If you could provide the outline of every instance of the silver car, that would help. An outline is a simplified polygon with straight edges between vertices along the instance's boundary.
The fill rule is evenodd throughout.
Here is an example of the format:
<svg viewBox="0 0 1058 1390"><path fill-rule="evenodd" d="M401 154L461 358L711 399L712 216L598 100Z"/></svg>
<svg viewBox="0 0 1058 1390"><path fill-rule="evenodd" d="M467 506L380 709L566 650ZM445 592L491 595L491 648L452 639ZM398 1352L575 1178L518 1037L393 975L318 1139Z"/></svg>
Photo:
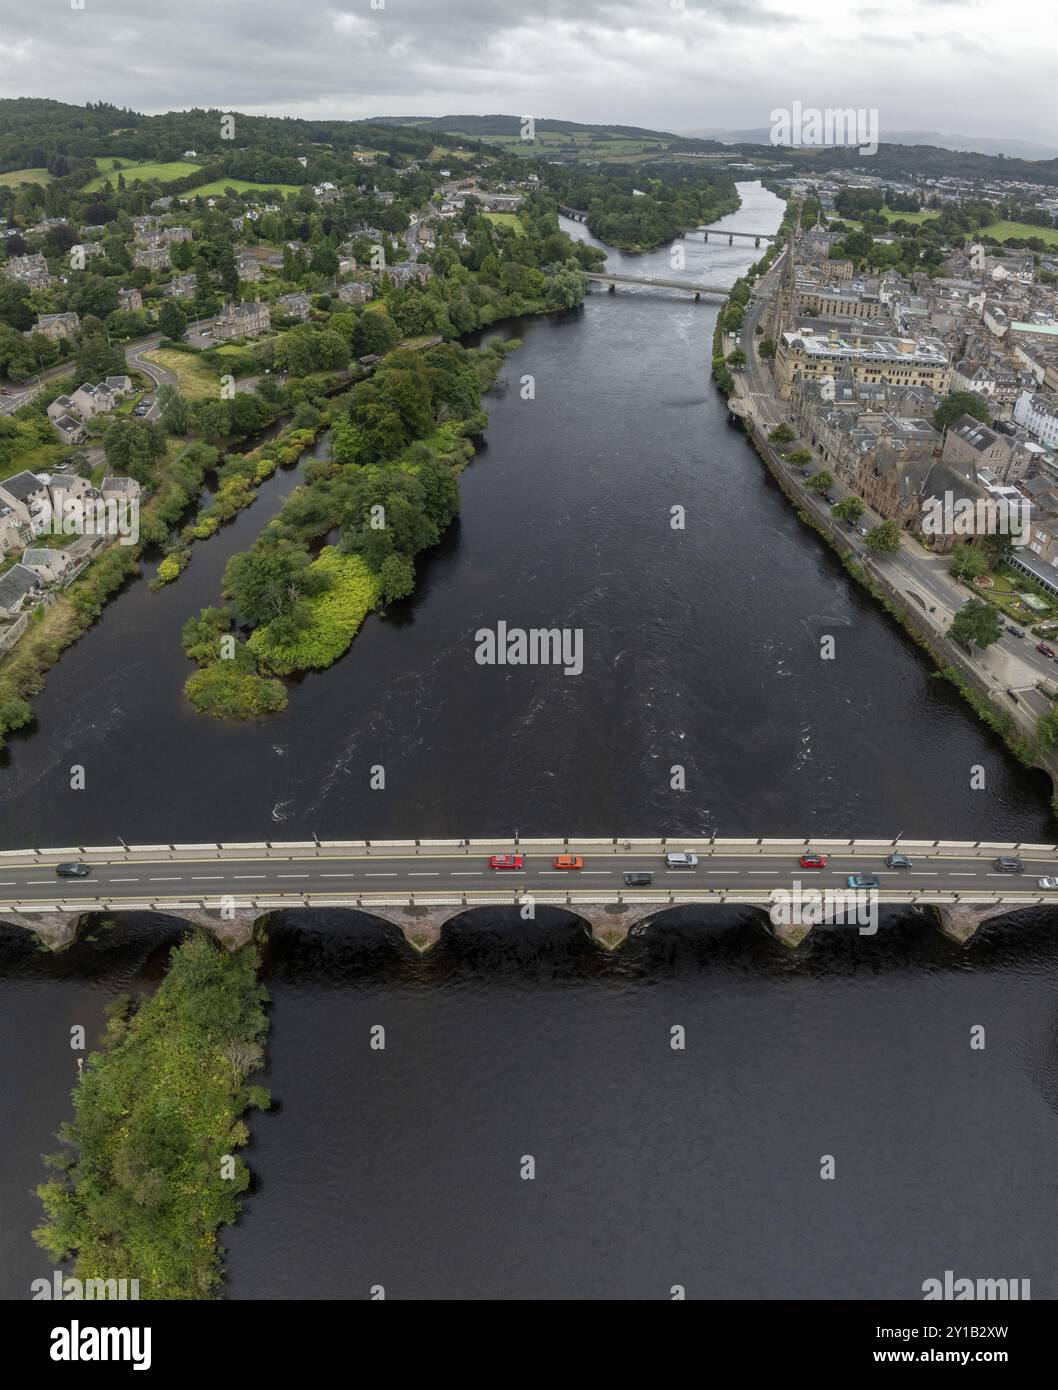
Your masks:
<svg viewBox="0 0 1058 1390"><path fill-rule="evenodd" d="M1050 890L1058 889L1058 877L1042 877L1038 879L1038 885L1041 889Z"/></svg>
<svg viewBox="0 0 1058 1390"><path fill-rule="evenodd" d="M666 867L670 869L694 869L698 864L698 857L692 853L678 852L676 853L667 853L665 857Z"/></svg>

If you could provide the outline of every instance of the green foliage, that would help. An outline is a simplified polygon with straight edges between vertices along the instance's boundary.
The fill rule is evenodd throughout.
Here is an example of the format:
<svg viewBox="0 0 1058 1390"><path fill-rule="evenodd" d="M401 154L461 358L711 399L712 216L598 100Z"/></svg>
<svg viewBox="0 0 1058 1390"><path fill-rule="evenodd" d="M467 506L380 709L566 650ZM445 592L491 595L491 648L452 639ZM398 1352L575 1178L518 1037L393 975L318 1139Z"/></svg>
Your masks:
<svg viewBox="0 0 1058 1390"><path fill-rule="evenodd" d="M872 528L865 539L865 543L871 548L880 553L892 553L898 551L900 547L900 530L894 520L887 520Z"/></svg>
<svg viewBox="0 0 1058 1390"><path fill-rule="evenodd" d="M787 423L783 422L771 430L768 436L768 440L773 444L781 447L793 442L795 435L794 431Z"/></svg>
<svg viewBox="0 0 1058 1390"><path fill-rule="evenodd" d="M829 490L833 484L833 474L828 470L820 470L807 479L806 486L810 489L821 494Z"/></svg>
<svg viewBox="0 0 1058 1390"><path fill-rule="evenodd" d="M936 429L942 432L957 419L966 414L989 425L993 417L992 409L986 400L974 392L966 391L955 391L948 394L939 404L934 413L933 422Z"/></svg>
<svg viewBox="0 0 1058 1390"><path fill-rule="evenodd" d="M864 503L857 495L849 493L831 508L831 514L838 519L853 522L858 522L864 511Z"/></svg>
<svg viewBox="0 0 1058 1390"><path fill-rule="evenodd" d="M327 575L328 586L305 603L308 623L299 633L281 632L282 641L276 640L273 624L261 627L250 637L248 646L263 668L281 674L328 667L346 651L367 614L377 604L380 594L379 581L360 555L342 553L334 546L324 548L312 568Z"/></svg>
<svg viewBox="0 0 1058 1390"><path fill-rule="evenodd" d="M1001 630L1000 618L996 610L991 604L975 599L965 604L952 621L948 636L968 647L972 644L983 650L998 640Z"/></svg>
<svg viewBox="0 0 1058 1390"><path fill-rule="evenodd" d="M251 1175L238 1158L233 1179L222 1175L221 1160L249 1141L243 1114L252 1105L267 1106L267 1092L247 1085L247 1077L262 1064L267 994L257 982L258 954L254 945L229 954L198 933L172 952L170 970L155 994L133 1011L130 1005L111 1010L103 1047L90 1055L74 1095L74 1119L60 1133L67 1150L48 1162L58 1175L37 1189L47 1216L33 1236L54 1261L75 1258L73 1273L80 1279L137 1278L143 1299L201 1299L218 1297L224 1250L217 1243L217 1229L236 1220Z"/></svg>
<svg viewBox="0 0 1058 1390"><path fill-rule="evenodd" d="M951 574L958 579L970 579L985 574L990 567L988 555L983 548L960 541L953 545L950 557L951 563Z"/></svg>
<svg viewBox="0 0 1058 1390"><path fill-rule="evenodd" d="M286 707L287 695L282 683L245 670L239 662L232 660L220 660L193 673L185 683L185 693L196 712L219 718L242 720L277 713Z"/></svg>

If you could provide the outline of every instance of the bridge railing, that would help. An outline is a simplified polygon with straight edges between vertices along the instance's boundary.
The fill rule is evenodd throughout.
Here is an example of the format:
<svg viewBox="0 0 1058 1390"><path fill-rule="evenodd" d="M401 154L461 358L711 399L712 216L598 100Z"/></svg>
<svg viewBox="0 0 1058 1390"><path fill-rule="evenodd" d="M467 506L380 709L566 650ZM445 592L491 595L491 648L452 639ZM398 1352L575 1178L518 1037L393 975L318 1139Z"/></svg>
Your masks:
<svg viewBox="0 0 1058 1390"><path fill-rule="evenodd" d="M567 836L526 837L516 834L506 837L450 839L265 841L89 845L0 850L0 865L60 862L75 857L102 860L117 858L126 863L147 857L187 860L221 860L250 853L264 858L369 857L402 852L409 856L456 853L478 855L505 852L516 846L528 850L565 852L573 848L618 854L662 853L672 849L683 849L705 855L776 855L787 850L792 856L809 847L827 853L879 854L895 849L922 857L943 856L978 858L1017 853L1058 855L1058 845L1051 843L893 839L865 839L822 837L743 838L713 836L609 837Z"/></svg>

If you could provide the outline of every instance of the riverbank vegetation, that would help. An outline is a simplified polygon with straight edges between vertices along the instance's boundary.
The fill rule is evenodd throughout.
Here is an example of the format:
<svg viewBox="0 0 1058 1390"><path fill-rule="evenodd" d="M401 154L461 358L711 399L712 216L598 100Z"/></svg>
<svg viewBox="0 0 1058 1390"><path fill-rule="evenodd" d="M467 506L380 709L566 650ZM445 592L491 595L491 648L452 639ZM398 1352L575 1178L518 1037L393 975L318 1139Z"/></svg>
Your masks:
<svg viewBox="0 0 1058 1390"><path fill-rule="evenodd" d="M725 173L705 168L690 170L661 163L643 166L590 169L577 166L547 166L546 181L563 204L587 211L587 228L602 241L624 251L646 251L671 240L687 228L714 222L720 217L738 211L740 201L735 182Z"/></svg>
<svg viewBox="0 0 1058 1390"><path fill-rule="evenodd" d="M376 606L408 596L415 584L415 555L435 544L458 512L458 475L473 453L472 440L488 423L479 399L516 343L495 341L476 351L445 343L423 352L400 348L387 356L371 378L355 386L334 405L331 459L310 461L301 485L249 549L230 558L222 587L231 607L207 609L184 627L184 650L200 667L187 681L186 693L197 710L220 717L245 718L279 709L284 687L270 677L329 666L346 651L367 614ZM314 547L337 529L340 538L313 559ZM252 631L246 643L235 639L234 623Z"/></svg>
<svg viewBox="0 0 1058 1390"><path fill-rule="evenodd" d="M74 1118L59 1130L64 1149L44 1160L56 1175L37 1189L47 1215L33 1237L56 1262L74 1258L74 1275L81 1279L138 1279L141 1299L204 1299L219 1296L224 1251L216 1239L219 1228L236 1220L251 1174L235 1151L249 1142L245 1112L270 1105L268 1092L247 1080L263 1063L267 994L257 979L259 956L254 943L232 953L219 949L207 935L195 933L173 950L167 975L154 994L137 1004L124 997L108 1007L106 1033L100 1049L90 1054L74 1093Z"/></svg>

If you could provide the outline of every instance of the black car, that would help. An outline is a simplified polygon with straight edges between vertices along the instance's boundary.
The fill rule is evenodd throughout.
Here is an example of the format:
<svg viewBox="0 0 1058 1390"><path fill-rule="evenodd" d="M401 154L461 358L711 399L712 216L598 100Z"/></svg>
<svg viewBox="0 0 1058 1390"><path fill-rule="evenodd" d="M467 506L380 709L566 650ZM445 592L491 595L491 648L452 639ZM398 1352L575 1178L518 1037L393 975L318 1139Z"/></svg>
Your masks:
<svg viewBox="0 0 1058 1390"><path fill-rule="evenodd" d="M994 859L994 867L998 872L1005 873L1022 873L1024 869L1022 861L1018 857L1006 856L1002 856Z"/></svg>
<svg viewBox="0 0 1058 1390"><path fill-rule="evenodd" d="M894 853L887 856L885 860L886 866L892 869L910 869L913 863L909 857L901 853Z"/></svg>
<svg viewBox="0 0 1058 1390"><path fill-rule="evenodd" d="M838 500L834 495L827 491L824 495L824 499L826 503L833 506L837 504Z"/></svg>
<svg viewBox="0 0 1058 1390"><path fill-rule="evenodd" d="M1019 628L1011 624L1006 624L1006 631L1017 638L1025 638L1025 632Z"/></svg>
<svg viewBox="0 0 1058 1390"><path fill-rule="evenodd" d="M84 877L90 875L90 866L79 862L64 862L55 865L55 872L57 876L68 877Z"/></svg>
<svg viewBox="0 0 1058 1390"><path fill-rule="evenodd" d="M644 871L630 871L623 874L624 883L629 886L648 886L652 884L652 873Z"/></svg>

